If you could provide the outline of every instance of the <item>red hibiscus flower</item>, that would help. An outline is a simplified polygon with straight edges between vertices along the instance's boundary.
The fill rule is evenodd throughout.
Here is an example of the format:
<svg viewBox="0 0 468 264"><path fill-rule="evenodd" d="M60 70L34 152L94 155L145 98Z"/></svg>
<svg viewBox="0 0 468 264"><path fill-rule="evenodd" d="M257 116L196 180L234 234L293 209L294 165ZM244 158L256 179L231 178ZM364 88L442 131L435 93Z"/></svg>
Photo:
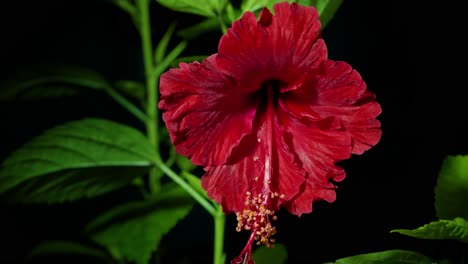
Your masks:
<svg viewBox="0 0 468 264"><path fill-rule="evenodd" d="M204 167L206 173L202 178L202 184L209 196L221 204L226 213L236 212L238 221L238 230L251 230L252 234L245 248L236 260L250 260L252 243L270 245L274 240L271 236L276 232L270 221L277 218L272 214L281 207L298 216L312 211L312 203L317 200L334 201L336 196L334 183L343 180L346 172L335 164L353 154L361 154L376 144L381 136L380 122L376 118L381 112L380 106L375 100L374 94L368 91L360 75L345 62L337 62L327 59L327 49L320 33L320 24L316 9L295 4L279 3L274 6L274 15L267 9L263 9L258 20L252 12L245 13L220 40L217 53L207 58L201 63L181 63L179 69L171 69L160 77L161 100L159 104L172 141L179 153L188 157L193 163Z"/></svg>

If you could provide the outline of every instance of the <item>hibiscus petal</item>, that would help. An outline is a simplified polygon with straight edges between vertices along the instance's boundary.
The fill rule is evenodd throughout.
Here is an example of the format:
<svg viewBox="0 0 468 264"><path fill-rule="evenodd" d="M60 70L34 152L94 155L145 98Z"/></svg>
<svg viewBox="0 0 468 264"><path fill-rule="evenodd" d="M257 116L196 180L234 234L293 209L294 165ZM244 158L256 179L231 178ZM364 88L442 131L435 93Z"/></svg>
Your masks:
<svg viewBox="0 0 468 264"><path fill-rule="evenodd" d="M271 195L277 193L282 198L272 199L268 204L268 208L272 210L278 210L283 202L294 198L298 193L305 179L306 172L300 166L291 148L288 144L288 136L282 126L275 119L274 142L266 142L268 137L265 133L272 133L267 128L265 120L266 114L257 117L255 122L256 126L254 129L257 133L245 137L239 145L237 146L226 165L205 168L206 172L201 181L203 187L207 192L209 197L215 200L222 205L225 212L241 212L245 207L245 200L248 192L254 195L263 194ZM268 157L274 157L269 161L272 165L271 176L270 182L265 182L265 168ZM269 149L267 145L272 143L275 147L273 149L274 153L268 153Z"/></svg>
<svg viewBox="0 0 468 264"><path fill-rule="evenodd" d="M244 136L251 132L255 111L256 103L238 88L232 78L219 72L215 63L215 54L201 64L197 62L189 64L181 63L179 69L172 69L161 76L160 83L161 100L158 106L164 111L163 116L172 141L176 148L177 152L191 159L194 164L206 166L213 166L225 163L234 147L239 143Z"/></svg>
<svg viewBox="0 0 468 264"><path fill-rule="evenodd" d="M366 122L353 122L345 125L352 136L353 140L352 147L353 145L352 154L361 154L368 150L379 142L382 134L382 130L380 129L381 125L378 120L370 120Z"/></svg>
<svg viewBox="0 0 468 264"><path fill-rule="evenodd" d="M306 124L292 115L286 112L282 108L278 108L277 112L280 122L287 128L292 136L291 140L294 150L304 169L307 173L305 182L301 190L298 195L285 204L285 208L294 214L299 215L303 213L308 213L312 211L312 202L319 200L333 201L335 197L334 185L330 181L340 181L344 179L345 173L343 169L335 165L339 161L349 158L351 154L351 139L350 134L346 131L341 129L335 130L327 128L326 130L312 124Z"/></svg>
<svg viewBox="0 0 468 264"><path fill-rule="evenodd" d="M313 202L321 200L324 200L330 203L336 201L336 197L335 186L334 188L330 182L330 186L326 187L322 185L315 183L311 179L307 179L304 184L303 190L299 196L293 200L290 201L283 205L290 213L300 216L304 213L308 213L312 212Z"/></svg>
<svg viewBox="0 0 468 264"><path fill-rule="evenodd" d="M241 19L233 23L232 27L222 38L218 47L218 53L217 62L220 68L227 74L234 77L242 86L252 89L259 89L263 81L270 80L278 80L294 88L300 84L301 78L309 69L317 67L327 56L327 50L323 40L319 39L320 31L320 23L315 8L285 3L274 4L275 16L266 9L263 10L258 21L253 13L245 12Z"/></svg>
<svg viewBox="0 0 468 264"><path fill-rule="evenodd" d="M381 136L380 123L376 118L381 112L381 108L379 104L374 101L375 95L366 89L366 85L357 71L353 70L350 65L344 62L336 62L328 60L323 63L321 68L310 73L306 80L298 89L283 94L280 103L282 107L295 116L300 119L306 119L317 122L329 118L333 118L340 122L335 122L335 128L343 127L350 135L352 139L352 154L361 154L379 141Z"/></svg>

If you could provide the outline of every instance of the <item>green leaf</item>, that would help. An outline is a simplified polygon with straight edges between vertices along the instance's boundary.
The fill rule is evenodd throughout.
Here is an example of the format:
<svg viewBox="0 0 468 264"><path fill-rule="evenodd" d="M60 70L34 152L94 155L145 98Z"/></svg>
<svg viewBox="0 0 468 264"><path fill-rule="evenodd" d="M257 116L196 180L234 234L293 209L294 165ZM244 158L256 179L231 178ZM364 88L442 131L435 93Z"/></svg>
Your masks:
<svg viewBox="0 0 468 264"><path fill-rule="evenodd" d="M313 6L313 3L317 1L315 0L296 0L295 2L298 4L306 6Z"/></svg>
<svg viewBox="0 0 468 264"><path fill-rule="evenodd" d="M333 263L338 264L390 264L433 264L434 262L429 258L419 253L411 251L403 250L387 250L389 251L384 251L357 255L340 259Z"/></svg>
<svg viewBox="0 0 468 264"><path fill-rule="evenodd" d="M140 82L129 80L119 80L114 83L114 87L119 91L126 95L139 100L139 101L143 101L145 98L145 93L146 93L144 84L140 83Z"/></svg>
<svg viewBox="0 0 468 264"><path fill-rule="evenodd" d="M322 27L323 30L333 17L336 12L341 5L344 0L290 0L285 2L293 3L294 2L306 6L314 6L318 11ZM257 12L266 7L273 12L273 5L280 2L284 2L284 0L244 0L241 5L242 12L250 11L253 12Z"/></svg>
<svg viewBox="0 0 468 264"><path fill-rule="evenodd" d="M51 203L75 200L86 197L91 197L115 190L131 183L134 178L141 176L154 164L155 151L148 142L145 136L136 129L107 120L88 118L63 124L49 130L32 140L16 151L0 165L0 193L5 193L6 198L14 201L25 202L47 202Z"/></svg>
<svg viewBox="0 0 468 264"><path fill-rule="evenodd" d="M452 220L441 220L432 222L416 229L411 230L407 229L398 229L390 231L412 237L426 239L454 239L459 240L463 242L468 243L468 222L464 219L459 217Z"/></svg>
<svg viewBox="0 0 468 264"><path fill-rule="evenodd" d="M181 170L186 172L190 172L196 168L197 166L193 164L190 160L185 157L181 155L177 155L176 159L176 163Z"/></svg>
<svg viewBox="0 0 468 264"><path fill-rule="evenodd" d="M247 12L245 11L257 12L266 7L272 12L273 12L273 8L274 4L281 2L296 3L303 5L309 6L311 4L311 0L290 0L286 1L282 0L245 0L241 3L241 7L242 13Z"/></svg>
<svg viewBox="0 0 468 264"><path fill-rule="evenodd" d="M39 244L32 249L28 256L29 259L37 257L55 255L74 255L89 256L100 260L104 263L114 263L114 262L110 255L97 248L75 242L69 241L64 241L50 240L48 241L44 241Z"/></svg>
<svg viewBox="0 0 468 264"><path fill-rule="evenodd" d="M241 3L241 7L242 13L249 11L254 12L258 11L266 7L272 11L272 6L276 3L280 2L284 2L284 0L245 0ZM293 1L286 1L289 2L295 2Z"/></svg>
<svg viewBox="0 0 468 264"><path fill-rule="evenodd" d="M156 197L143 201L131 202L112 209L98 217L86 227L86 231L95 242L107 248L114 258L129 261L133 261L139 264L148 263L152 254L158 247L163 236L176 226L177 222L186 216L192 207L193 203L193 199L181 188L172 183L162 187L161 191Z"/></svg>
<svg viewBox="0 0 468 264"><path fill-rule="evenodd" d="M155 77L156 76L160 76L181 53L183 52L187 45L187 41L181 41L164 59L158 63L154 70Z"/></svg>
<svg viewBox="0 0 468 264"><path fill-rule="evenodd" d="M177 31L177 36L181 37L187 40L191 40L194 39L200 35L204 33L210 32L214 31L219 30L219 22L217 18L207 18L201 22L189 27Z"/></svg>
<svg viewBox="0 0 468 264"><path fill-rule="evenodd" d="M75 95L84 89L99 90L103 90L108 89L109 85L105 78L97 72L87 68L77 66L65 65L35 65L17 72L7 80L0 83L0 101L19 100L31 101L36 100L41 100L47 98L54 98Z"/></svg>
<svg viewBox="0 0 468 264"><path fill-rule="evenodd" d="M316 7L320 17L321 25L322 30L326 27L333 17L341 5L343 1L344 0L313 0L312 2L311 0L311 5Z"/></svg>
<svg viewBox="0 0 468 264"><path fill-rule="evenodd" d="M276 245L275 243L273 248L269 248L262 246L259 247L254 250L253 255L252 257L256 264L281 264L286 263L286 261L288 256L286 247L282 244L278 243Z"/></svg>
<svg viewBox="0 0 468 264"><path fill-rule="evenodd" d="M226 15L227 21L229 25L231 24L237 19L241 17L242 13L240 12L243 12L239 9L234 8L231 3L228 3L226 6Z"/></svg>
<svg viewBox="0 0 468 264"><path fill-rule="evenodd" d="M435 208L437 217L441 219L452 219L456 217L461 217L465 219L468 219L468 156L447 156L445 160L443 161L435 189Z"/></svg>
<svg viewBox="0 0 468 264"><path fill-rule="evenodd" d="M224 6L225 0L196 0L198 1L190 0L155 0L160 4L170 9L175 11L194 14L202 16L211 17L215 17L221 10Z"/></svg>

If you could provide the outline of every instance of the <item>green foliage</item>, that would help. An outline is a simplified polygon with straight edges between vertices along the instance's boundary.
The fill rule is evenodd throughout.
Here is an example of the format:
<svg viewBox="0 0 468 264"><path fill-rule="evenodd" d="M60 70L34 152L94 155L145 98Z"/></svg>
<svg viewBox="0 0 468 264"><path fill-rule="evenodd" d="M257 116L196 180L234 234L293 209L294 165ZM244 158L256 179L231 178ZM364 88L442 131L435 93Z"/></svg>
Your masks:
<svg viewBox="0 0 468 264"><path fill-rule="evenodd" d="M463 242L468 243L468 222L464 219L459 217L452 220L443 220L435 221L413 230L403 229L398 229L390 231L413 237L417 238L428 239L455 239Z"/></svg>
<svg viewBox="0 0 468 264"><path fill-rule="evenodd" d="M269 9L272 13L274 11L273 8L274 4L282 2L294 3L298 3L303 5L307 5L308 4L304 3L308 1L287 0L289 1L281 0L246 0L242 2L241 7L242 12L250 11L256 13L265 7Z"/></svg>
<svg viewBox="0 0 468 264"><path fill-rule="evenodd" d="M286 263L287 258L288 256L286 247L282 244L279 243L275 244L273 248L269 248L262 246L261 246L254 250L253 255L252 257L256 264L281 264Z"/></svg>
<svg viewBox="0 0 468 264"><path fill-rule="evenodd" d="M309 6L315 6L319 14L323 30L333 17L336 12L344 0L290 0L286 2L292 3L294 2L302 5ZM244 0L241 5L242 12L250 11L253 12L257 12L266 7L273 12L273 5L280 2L284 2L284 0Z"/></svg>
<svg viewBox="0 0 468 264"><path fill-rule="evenodd" d="M132 261L138 264L146 264L150 259L153 252L157 249L162 238L168 232L176 225L178 221L187 215L192 207L193 201L189 195L183 190L173 184L169 184L161 187L161 191L156 196L143 201L132 202L118 206L112 209L98 217L86 227L86 231L92 238L97 243L107 248L113 257L118 260Z"/></svg>
<svg viewBox="0 0 468 264"><path fill-rule="evenodd" d="M157 45L154 53L155 55L155 59L156 63L157 63L162 60L166 55L167 46L168 46L171 39L175 30L176 24L175 22L172 22L161 39L159 41L158 45Z"/></svg>
<svg viewBox="0 0 468 264"><path fill-rule="evenodd" d="M241 9L243 13L248 11L255 12L259 11L265 7L266 7L273 12L273 5L280 2L284 2L284 0L244 0L241 5ZM292 0L286 1L290 3L297 1Z"/></svg>
<svg viewBox="0 0 468 264"><path fill-rule="evenodd" d="M202 16L210 17L214 17L221 12L226 4L226 0L200 0L196 1L192 0L155 0L160 4L170 9L175 11L194 14Z"/></svg>
<svg viewBox="0 0 468 264"><path fill-rule="evenodd" d="M315 4L313 4L317 1L311 0L297 0L293 2L297 2L295 3L306 6L315 6Z"/></svg>
<svg viewBox="0 0 468 264"><path fill-rule="evenodd" d="M340 259L335 262L327 264L390 264L432 264L436 263L429 258L419 253L411 251L403 250L389 250L387 251L377 252L352 256Z"/></svg>
<svg viewBox="0 0 468 264"><path fill-rule="evenodd" d="M30 66L19 71L10 77L10 79L0 83L0 101L18 100L31 101L75 95L84 89L99 90L104 90L109 88L109 84L101 74L87 68L77 66L65 65L37 65Z"/></svg>
<svg viewBox="0 0 468 264"><path fill-rule="evenodd" d="M226 17L228 24L232 24L232 22L239 18L241 15L242 11L239 9L234 8L231 3L228 3L226 7Z"/></svg>
<svg viewBox="0 0 468 264"><path fill-rule="evenodd" d="M162 61L158 62L157 66L155 67L154 72L155 76L160 76L170 65L185 49L187 45L187 41L182 41L172 50L166 55Z"/></svg>
<svg viewBox="0 0 468 264"><path fill-rule="evenodd" d="M108 83L104 77L95 71L83 67L55 64L53 65L40 65L32 66L17 72L7 80L0 83L0 101L9 101L13 100L24 101L38 101L46 99L54 99L62 97L75 95L85 90L103 91L107 93L115 100L143 122L146 120L145 114L126 99L112 89L114 88ZM139 94L135 93L135 82L128 81L123 83L117 82L118 88L125 91L128 95L129 91L131 96L139 99L145 96L139 90Z"/></svg>
<svg viewBox="0 0 468 264"><path fill-rule="evenodd" d="M78 200L84 198L89 198L114 191L132 183L132 181L135 177L143 175L147 170L143 168L121 167L123 168L113 167L102 168L98 167L96 168L88 168L77 170L69 170L53 173L29 180L6 192L4 199L9 202L24 203L59 203Z"/></svg>
<svg viewBox="0 0 468 264"><path fill-rule="evenodd" d="M323 29L326 27L333 17L341 5L343 1L344 0L311 0L311 5L316 7L319 14L322 28Z"/></svg>
<svg viewBox="0 0 468 264"><path fill-rule="evenodd" d="M461 242L468 243L468 221L467 223L468 212L466 205L468 201L468 156L447 156L442 165L435 189L435 207L437 216L440 220L431 222L413 230L409 229L396 229L391 232L422 239L432 239L439 240L450 239L457 240Z"/></svg>
<svg viewBox="0 0 468 264"><path fill-rule="evenodd" d="M180 37L181 37L187 40L192 40L204 33L210 32L214 31L219 30L219 22L218 18L207 18L201 22L183 29L179 30L176 34Z"/></svg>
<svg viewBox="0 0 468 264"><path fill-rule="evenodd" d="M465 219L468 219L468 156L449 156L443 161L435 189L435 207L438 218L443 219L452 219L457 217L461 217Z"/></svg>
<svg viewBox="0 0 468 264"><path fill-rule="evenodd" d="M128 96L138 100L142 103L145 98L145 89L144 84L141 83L136 81L130 80L119 80L114 83L114 87L120 92Z"/></svg>
<svg viewBox="0 0 468 264"><path fill-rule="evenodd" d="M107 264L115 263L109 254L97 248L75 242L69 241L65 241L50 240L42 242L38 245L33 248L29 254L28 259L33 259L39 257L45 256L60 255L68 255L87 256L92 257L101 261L100 263L109 263Z"/></svg>
<svg viewBox="0 0 468 264"><path fill-rule="evenodd" d="M176 163L179 168L183 171L190 172L196 168L196 164L195 166L189 159L184 156L180 155L177 155L176 159Z"/></svg>
<svg viewBox="0 0 468 264"><path fill-rule="evenodd" d="M131 183L134 178L141 176L152 166L156 154L143 134L136 129L107 120L86 118L81 120L69 122L48 130L24 145L3 162L0 168L0 193L5 193L6 198L14 201L29 202L47 202L51 203L75 200L86 197L91 197L114 190Z"/></svg>

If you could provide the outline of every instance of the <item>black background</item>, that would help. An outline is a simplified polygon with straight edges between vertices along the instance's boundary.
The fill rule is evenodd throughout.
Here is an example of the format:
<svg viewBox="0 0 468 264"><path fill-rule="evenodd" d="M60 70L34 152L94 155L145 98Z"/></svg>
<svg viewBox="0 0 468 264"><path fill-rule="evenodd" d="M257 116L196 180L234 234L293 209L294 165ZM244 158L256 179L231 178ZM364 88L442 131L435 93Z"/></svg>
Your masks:
<svg viewBox="0 0 468 264"><path fill-rule="evenodd" d="M379 119L382 123L383 135L379 144L362 156L354 156L341 164L347 170L347 178L338 186L336 203L315 203L313 213L297 217L279 211L277 240L287 246L290 263L320 263L351 255L398 248L418 251L434 258L450 257L457 263L462 263L462 249L458 244L448 241L427 241L409 238L389 233L392 228L414 228L435 219L433 204L433 190L439 168L446 155L465 154L468 150L466 119L464 114L463 85L457 81L463 79L462 68L446 60L460 55L451 44L456 36L446 31L452 24L442 24L442 10L421 11L423 6L413 9L394 2L369 1L345 1L322 35L329 47L329 59L346 61L359 71L381 104L383 112ZM140 80L143 76L139 37L125 13L104 1L50 1L5 1L0 8L2 13L0 57L2 79L6 79L17 70L30 63L49 62L76 64L93 68L106 76L109 80L128 79ZM100 211L133 197L132 190L123 190L118 193L72 204L53 206L2 206L0 210L0 240L3 244L0 248L0 263L19 263L34 245L45 239L66 239L90 243L80 232L85 223ZM2 131L0 157L4 158L28 139L57 124L83 117L102 117L129 124L143 129L133 117L104 95L95 92L72 98L35 103L0 103ZM162 263L176 263L177 258L184 256L192 263L210 263L212 251L212 219L198 207L163 240ZM195 16L172 12L153 3L152 13L155 42L160 38L171 21L176 19L180 28L200 19ZM210 54L215 52L220 33L208 33L190 43L185 55ZM235 221L229 215L226 234L226 252L230 260L241 250L246 240L244 235L234 232ZM56 263L70 263L72 258L66 257Z"/></svg>

